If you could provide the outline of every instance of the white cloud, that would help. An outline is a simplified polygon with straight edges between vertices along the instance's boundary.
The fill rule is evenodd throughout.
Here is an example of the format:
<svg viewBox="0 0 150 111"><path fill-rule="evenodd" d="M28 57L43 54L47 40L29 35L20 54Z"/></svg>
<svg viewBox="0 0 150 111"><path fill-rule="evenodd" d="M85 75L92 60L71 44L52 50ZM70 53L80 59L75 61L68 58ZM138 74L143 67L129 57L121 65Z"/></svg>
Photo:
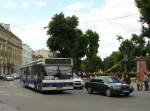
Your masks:
<svg viewBox="0 0 150 111"><path fill-rule="evenodd" d="M64 12L68 15L76 14L79 18L80 24L80 28L84 30L91 29L92 29L99 33L100 37L100 44L99 53L102 58L103 58L110 55L112 52L118 50L119 43L116 39L116 35L121 35L126 38L130 38L132 33L140 33L140 23L138 22L139 16L138 10L135 5L134 2L134 0L125 0L127 1L119 0L105 0L105 4L101 7L92 9L92 11L90 8L90 12L82 13L76 13L73 11L66 11ZM88 7L85 9L88 10Z"/></svg>
<svg viewBox="0 0 150 111"><path fill-rule="evenodd" d="M80 1L82 2L78 2L71 4L70 4L66 6L65 7L66 10L78 10L90 7L94 5L94 2L88 2L88 3L84 1Z"/></svg>
<svg viewBox="0 0 150 111"><path fill-rule="evenodd" d="M119 0L105 0L105 4L101 7L96 8L95 6L93 9L92 3L93 5L92 1L90 4L92 5L88 5L89 4L90 3L82 2L87 5L83 5L84 6L79 5L75 5L77 4L77 2L72 5L72 8L70 7L71 11L70 9L69 11L69 6L71 6L71 4L67 7L68 9L68 10L64 9L66 11L64 11L66 15L72 15L74 14L79 17L80 24L79 27L83 30L91 29L99 33L100 37L100 42L99 55L103 58L110 55L112 52L118 50L119 43L116 39L116 35L121 35L126 38L130 38L132 33L140 33L140 23L138 22L139 18L139 15L138 10L135 5L133 0L125 0L127 1ZM46 29L43 29L44 26L47 26L49 20L43 20L35 22L29 25L24 26L24 29L13 29L16 35L20 37L23 41L24 42L28 44L34 49L42 48L46 48L46 39L47 41ZM83 11L79 12L81 11L76 11L76 7L77 8ZM83 13L84 8L86 9L84 10L88 10L88 12L86 11Z"/></svg>
<svg viewBox="0 0 150 111"><path fill-rule="evenodd" d="M23 27L19 29L12 28L12 32L16 34L21 40L22 38L23 43L25 43L29 45L30 47L34 49L47 48L46 43L46 42L48 38L48 37L46 33L47 29L44 29L45 26L47 26L49 20L39 20L41 21L37 21L31 24L28 24Z"/></svg>
<svg viewBox="0 0 150 111"><path fill-rule="evenodd" d="M38 0L34 2L40 7L43 7L47 5L47 2L43 0Z"/></svg>
<svg viewBox="0 0 150 111"><path fill-rule="evenodd" d="M57 6L62 6L64 4L61 2L56 3L59 5Z"/></svg>
<svg viewBox="0 0 150 111"><path fill-rule="evenodd" d="M15 9L17 6L17 2L13 0L7 0L7 2L5 2L4 7L12 9Z"/></svg>
<svg viewBox="0 0 150 111"><path fill-rule="evenodd" d="M25 1L23 1L21 5L23 6L21 7L25 9L28 8L29 4L29 2Z"/></svg>

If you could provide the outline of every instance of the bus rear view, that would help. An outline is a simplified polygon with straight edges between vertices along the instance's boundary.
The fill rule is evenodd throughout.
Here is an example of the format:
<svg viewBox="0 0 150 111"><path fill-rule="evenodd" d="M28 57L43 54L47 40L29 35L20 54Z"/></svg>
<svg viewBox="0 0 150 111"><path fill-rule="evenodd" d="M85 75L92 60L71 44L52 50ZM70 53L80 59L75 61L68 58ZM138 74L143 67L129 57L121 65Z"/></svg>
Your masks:
<svg viewBox="0 0 150 111"><path fill-rule="evenodd" d="M73 88L73 80L72 68L73 64L72 63L72 59L68 58L52 58L48 59L43 59L30 63L32 64L23 65L21 68L22 75L22 79L21 81L24 86L27 87L33 88L38 91L58 90L72 90Z"/></svg>

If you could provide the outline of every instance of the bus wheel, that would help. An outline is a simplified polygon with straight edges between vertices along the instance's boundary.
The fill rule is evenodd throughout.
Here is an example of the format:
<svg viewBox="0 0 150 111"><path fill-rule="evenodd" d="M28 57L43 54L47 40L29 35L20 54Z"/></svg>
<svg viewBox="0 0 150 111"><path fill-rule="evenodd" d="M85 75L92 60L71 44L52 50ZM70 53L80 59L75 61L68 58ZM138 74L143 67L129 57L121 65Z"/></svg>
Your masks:
<svg viewBox="0 0 150 111"><path fill-rule="evenodd" d="M42 92L42 85L40 84L39 83L37 88L39 92Z"/></svg>

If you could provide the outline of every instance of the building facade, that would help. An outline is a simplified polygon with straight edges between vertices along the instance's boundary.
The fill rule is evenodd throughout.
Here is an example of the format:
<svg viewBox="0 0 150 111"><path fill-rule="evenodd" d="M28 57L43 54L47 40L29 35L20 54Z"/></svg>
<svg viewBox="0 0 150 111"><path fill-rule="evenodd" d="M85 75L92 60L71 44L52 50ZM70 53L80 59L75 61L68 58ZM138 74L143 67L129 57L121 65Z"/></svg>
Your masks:
<svg viewBox="0 0 150 111"><path fill-rule="evenodd" d="M30 45L24 44L22 44L22 64L26 64L31 62L32 60L32 49L28 46Z"/></svg>
<svg viewBox="0 0 150 111"><path fill-rule="evenodd" d="M42 56L44 58L49 58L53 57L53 53L51 51L44 49L38 49L40 50L36 50L35 53L38 55Z"/></svg>
<svg viewBox="0 0 150 111"><path fill-rule="evenodd" d="M32 59L33 61L43 58L53 58L54 57L52 52L48 50L44 49L38 49L40 50L33 51L32 54Z"/></svg>
<svg viewBox="0 0 150 111"><path fill-rule="evenodd" d="M8 29L1 25L0 25L0 74L2 75L10 73L13 73L14 72L15 66L19 65L21 64L22 52L22 43L21 39L20 39L14 34L9 30L11 29L7 30Z"/></svg>

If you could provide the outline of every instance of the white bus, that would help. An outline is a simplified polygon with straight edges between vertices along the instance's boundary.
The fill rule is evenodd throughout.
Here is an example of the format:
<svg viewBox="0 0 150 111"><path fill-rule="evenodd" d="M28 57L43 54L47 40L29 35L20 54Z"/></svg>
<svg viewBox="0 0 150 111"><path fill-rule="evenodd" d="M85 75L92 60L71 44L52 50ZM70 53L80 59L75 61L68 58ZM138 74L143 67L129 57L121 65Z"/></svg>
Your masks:
<svg viewBox="0 0 150 111"><path fill-rule="evenodd" d="M68 58L52 58L48 59L44 59L38 60L28 64L20 66L21 84L25 87L29 87L34 89L37 91L55 90L72 90L73 88L73 75L72 70L73 64L72 59Z"/></svg>

